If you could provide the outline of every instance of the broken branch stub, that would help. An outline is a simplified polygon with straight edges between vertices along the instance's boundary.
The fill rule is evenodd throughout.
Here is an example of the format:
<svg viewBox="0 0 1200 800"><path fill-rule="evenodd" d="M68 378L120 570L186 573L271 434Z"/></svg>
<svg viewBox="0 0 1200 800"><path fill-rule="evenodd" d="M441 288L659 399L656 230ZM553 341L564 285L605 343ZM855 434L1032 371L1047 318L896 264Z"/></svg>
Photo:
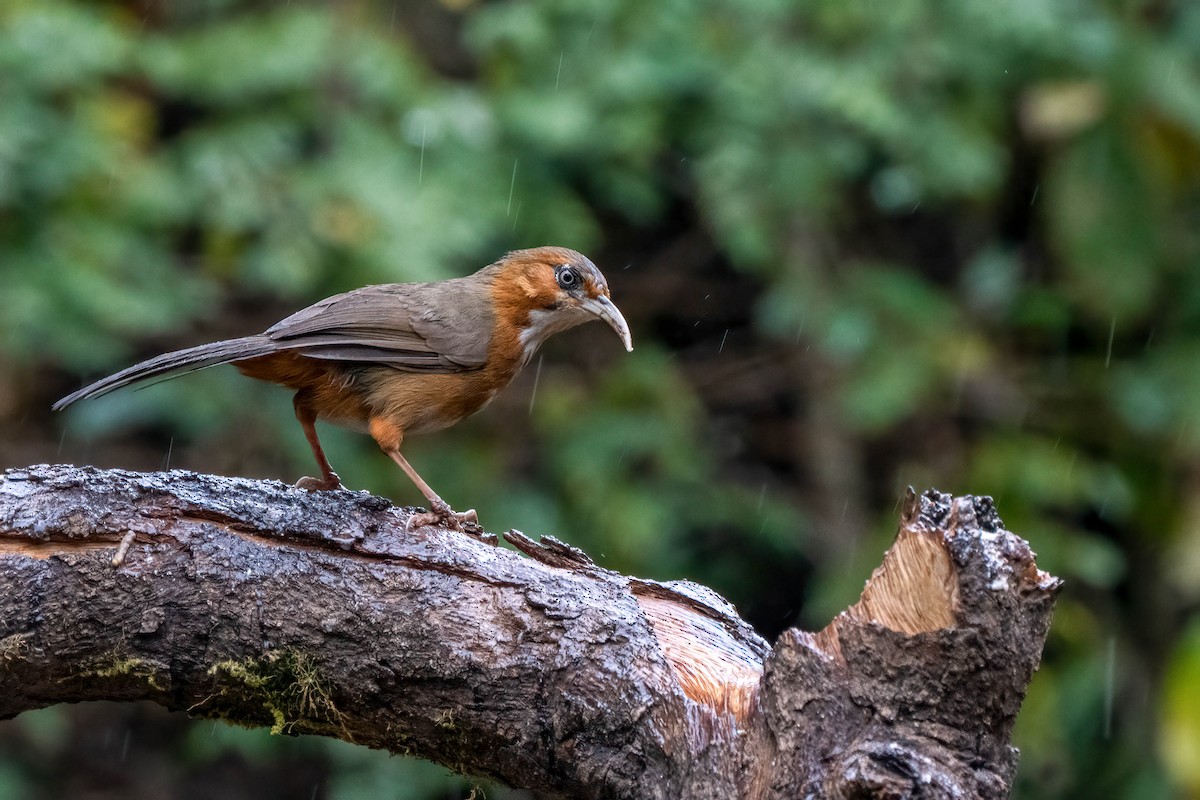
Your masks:
<svg viewBox="0 0 1200 800"><path fill-rule="evenodd" d="M930 490L919 497L909 489L896 541L868 581L859 600L816 635L791 630L779 639L766 666L762 695L767 725L784 749L827 756L816 769L806 768L793 779L818 797L1007 797L1016 768L1017 752L1009 744L1015 718L1040 657L1060 580L1037 569L1029 544L1003 528L990 497L953 497Z"/></svg>
<svg viewBox="0 0 1200 800"><path fill-rule="evenodd" d="M268 727L277 734L316 733L432 760L551 796L590 798L709 798L1006 796L1017 758L1009 743L1012 724L1041 651L1058 581L1038 571L1027 544L1002 528L989 499L909 494L897 539L858 600L818 634L789 630L771 648L712 590L687 582L659 583L606 571L580 551L548 536L537 542L513 530L505 537L520 553L434 527L404 532L409 511L362 492L307 492L276 483L172 472L148 475L56 465L8 471L0 483L0 717L59 702L148 699L191 714ZM111 564L124 541L123 562Z"/></svg>

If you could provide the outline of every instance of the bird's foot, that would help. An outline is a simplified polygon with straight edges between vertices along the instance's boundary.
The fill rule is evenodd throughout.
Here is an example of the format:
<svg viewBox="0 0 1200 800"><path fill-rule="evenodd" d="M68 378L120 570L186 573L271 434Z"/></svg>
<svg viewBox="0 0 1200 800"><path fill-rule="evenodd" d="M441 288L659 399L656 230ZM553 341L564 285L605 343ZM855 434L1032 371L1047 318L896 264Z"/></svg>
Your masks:
<svg viewBox="0 0 1200 800"><path fill-rule="evenodd" d="M303 477L296 482L295 487L311 491L321 491L344 490L345 488L337 474L332 472L321 478L307 477Z"/></svg>
<svg viewBox="0 0 1200 800"><path fill-rule="evenodd" d="M472 508L464 512L456 512L444 501L438 499L430 502L431 510L427 512L418 512L410 516L406 526L408 530L431 525L435 525L462 532L477 537L481 537L484 531L478 520L477 512Z"/></svg>

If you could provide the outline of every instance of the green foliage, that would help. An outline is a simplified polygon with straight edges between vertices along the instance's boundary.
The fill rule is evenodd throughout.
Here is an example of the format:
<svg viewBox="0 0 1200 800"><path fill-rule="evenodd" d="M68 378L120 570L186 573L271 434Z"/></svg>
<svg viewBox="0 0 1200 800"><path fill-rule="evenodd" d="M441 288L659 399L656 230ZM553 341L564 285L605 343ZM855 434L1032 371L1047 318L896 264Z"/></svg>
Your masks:
<svg viewBox="0 0 1200 800"><path fill-rule="evenodd" d="M1161 702L1164 732L1160 745L1164 759L1190 794L1200 793L1200 767L1194 754L1200 750L1200 696L1195 692L1196 675L1200 673L1200 621L1192 620L1171 658Z"/></svg>
<svg viewBox="0 0 1200 800"><path fill-rule="evenodd" d="M688 541L699 534L725 536L794 557L804 539L796 510L775 498L762 503L758 492L724 481L713 469L715 457L703 426L703 416L681 376L673 370L665 354L648 347L644 355L615 366L590 387L550 379L542 401L534 408L534 429L539 435L539 445L549 456L535 479L540 490L560 499L557 518L548 531L578 529L581 535L578 544L590 552L604 552L605 562L616 569L648 573L659 579L693 576L698 551Z"/></svg>
<svg viewBox="0 0 1200 800"><path fill-rule="evenodd" d="M450 28L454 46L397 25L391 3L267 4L229 0L148 9L142 3L16 0L0 7L0 364L59 386L121 366L137 355L197 341L196 329L245 334L324 294L365 283L444 278L485 264L506 248L553 242L588 250L608 272L618 304L633 298L636 352L626 357L604 333L590 328L549 349L537 375L475 421L409 448L410 459L455 505L476 504L488 525L564 535L616 570L709 582L741 603L816 621L852 599L893 531L896 499L905 483L994 494L1006 523L1034 543L1042 567L1068 579L1044 658L1019 723L1020 797L1139 797L1198 791L1194 766L1195 610L1200 599L1200 85L1200 7L1184 3L1020 3L721 0L450 2L418 12ZM216 372L86 405L71 417L65 447L125 431L177 437L184 453L209 441L223 468L283 477L312 468L283 397ZM679 242L697 242L750 299L731 324L790 393L766 443L721 428L720 387L746 379L688 320L672 315L707 267L670 255ZM327 434L329 449L346 482L413 502L416 495L362 436ZM344 755L339 786L419 786L394 796L430 797L441 778L421 767ZM50 396L17 406L0 390L0 421L38 419ZM784 563L810 583L766 585L762 575ZM0 792L25 780L12 761L0 760ZM767 400L742 398L742 416L759 415Z"/></svg>

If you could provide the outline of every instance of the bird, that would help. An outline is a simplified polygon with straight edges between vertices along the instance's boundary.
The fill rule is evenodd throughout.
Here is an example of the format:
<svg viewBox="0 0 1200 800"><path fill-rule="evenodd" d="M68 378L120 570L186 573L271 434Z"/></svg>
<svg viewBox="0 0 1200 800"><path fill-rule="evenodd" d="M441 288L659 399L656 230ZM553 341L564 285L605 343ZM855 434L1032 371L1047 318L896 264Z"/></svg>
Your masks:
<svg viewBox="0 0 1200 800"><path fill-rule="evenodd" d="M629 326L612 299L606 278L584 254L564 247L547 246L512 251L471 275L432 282L371 285L326 298L283 319L260 334L219 341L159 355L102 378L56 401L54 411L153 378L167 379L216 365L231 364L245 375L293 389L293 410L320 470L320 477L304 477L295 485L312 491L344 489L323 450L314 424L319 420L369 434L427 499L430 511L410 516L409 527L437 524L456 530L479 530L476 511L456 512L425 482L400 451L407 436L444 430L485 407L518 374L548 337L592 320L602 320L614 330L628 352L633 349Z"/></svg>

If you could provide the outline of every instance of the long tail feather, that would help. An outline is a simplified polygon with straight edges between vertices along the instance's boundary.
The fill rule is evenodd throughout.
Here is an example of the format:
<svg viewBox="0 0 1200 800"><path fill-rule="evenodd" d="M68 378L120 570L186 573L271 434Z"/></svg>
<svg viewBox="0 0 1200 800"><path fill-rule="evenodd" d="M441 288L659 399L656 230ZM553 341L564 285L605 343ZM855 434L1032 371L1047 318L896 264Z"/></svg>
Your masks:
<svg viewBox="0 0 1200 800"><path fill-rule="evenodd" d="M278 350L278 345L265 336L259 335L237 339L220 341L160 355L126 368L116 373L101 379L70 394L54 403L53 410L60 410L80 400L100 396L136 382L167 375L171 377L216 365L267 355Z"/></svg>

